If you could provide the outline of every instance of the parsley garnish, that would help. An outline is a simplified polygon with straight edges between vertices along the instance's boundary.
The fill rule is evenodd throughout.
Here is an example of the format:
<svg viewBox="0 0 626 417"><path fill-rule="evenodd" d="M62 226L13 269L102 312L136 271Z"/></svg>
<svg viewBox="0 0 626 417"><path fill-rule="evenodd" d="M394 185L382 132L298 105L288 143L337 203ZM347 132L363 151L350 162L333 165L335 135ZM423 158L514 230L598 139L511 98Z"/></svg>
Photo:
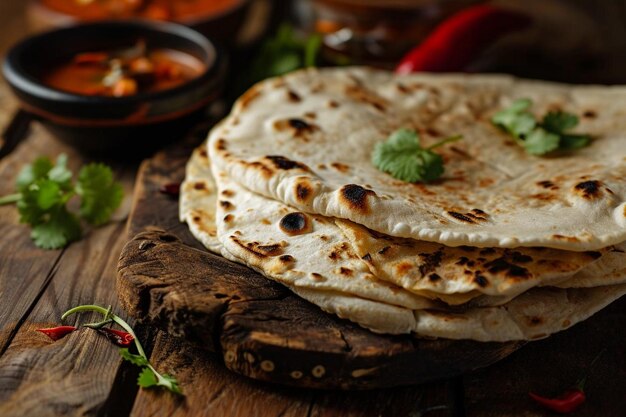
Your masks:
<svg viewBox="0 0 626 417"><path fill-rule="evenodd" d="M161 374L151 365L143 348L132 328L126 321L111 312L111 308L106 309L96 305L80 305L69 310L62 315L62 320L75 313L82 312L96 312L101 313L104 317L102 322L91 324L85 326L92 327L97 327L110 322L115 322L133 337L134 343L137 350L138 354L130 353L129 349L125 348L121 348L119 352L123 359L143 369L142 370L137 381L138 385L144 388L155 387L162 387L176 394L182 395L178 382L175 377L165 374Z"/></svg>
<svg viewBox="0 0 626 417"><path fill-rule="evenodd" d="M579 120L576 115L560 111L553 111L546 114L541 121L537 121L532 113L528 111L533 102L528 99L520 99L513 102L511 106L495 114L491 119L494 124L513 136L516 142L525 149L527 153L534 155L543 155L558 150L572 150L587 146L591 140L590 135L566 133L578 125Z"/></svg>
<svg viewBox="0 0 626 417"><path fill-rule="evenodd" d="M123 196L122 186L114 181L111 169L103 164L92 163L85 166L80 170L76 184L72 184L72 173L67 167L67 155L59 155L55 165L46 157L38 158L31 164L25 166L18 175L16 183L17 193L0 198L0 204L16 203L20 216L20 222L28 224L32 227L31 238L38 247L46 249L55 249L64 247L71 242L78 240L82 235L82 229L79 217L67 209L67 202L77 194L81 199L79 215L87 222L97 226L106 223L121 203Z"/></svg>
<svg viewBox="0 0 626 417"><path fill-rule="evenodd" d="M425 148L421 147L419 135L414 131L407 129L399 129L390 135L387 141L376 144L372 157L372 163L380 170L389 174L395 178L407 182L426 182L438 179L444 173L443 158L432 150L445 144L463 139L460 135L452 136Z"/></svg>

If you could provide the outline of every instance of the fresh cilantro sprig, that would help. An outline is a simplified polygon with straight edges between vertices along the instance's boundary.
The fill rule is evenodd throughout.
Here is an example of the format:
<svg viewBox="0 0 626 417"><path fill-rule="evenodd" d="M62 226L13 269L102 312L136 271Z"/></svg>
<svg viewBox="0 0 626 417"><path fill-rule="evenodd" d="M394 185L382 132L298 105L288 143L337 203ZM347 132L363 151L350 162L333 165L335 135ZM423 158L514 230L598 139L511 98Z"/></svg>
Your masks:
<svg viewBox="0 0 626 417"><path fill-rule="evenodd" d="M65 312L62 316L62 320L73 314L83 312L97 312L103 315L103 322L93 324L90 326L98 326L112 321L116 323L132 336L138 354L133 354L126 347L118 350L123 359L126 360L142 369L137 381L138 385L143 388L156 387L161 387L179 395L183 395L178 382L175 377L165 374L160 374L151 364L140 342L131 326L120 317L112 313L110 308L107 309L96 305L82 305L73 308Z"/></svg>
<svg viewBox="0 0 626 417"><path fill-rule="evenodd" d="M123 187L114 181L112 170L103 164L94 163L86 165L80 170L76 184L72 182L72 173L67 167L67 156L61 154L54 165L47 157L40 157L31 164L24 166L18 175L16 183L17 193L0 198L0 205L5 204L16 203L20 217L20 222L28 224L32 227L31 238L38 247L46 249L55 249L64 247L71 242L78 240L82 235L80 217L68 210L67 204L75 195L81 198L79 216L90 224L97 226L106 223L121 203L123 196Z"/></svg>
<svg viewBox="0 0 626 417"><path fill-rule="evenodd" d="M534 155L544 155L559 150L573 150L587 146L591 141L591 135L567 133L578 125L579 121L577 115L561 111L552 111L543 116L542 121L537 121L535 117L529 110L532 105L531 99L520 99L513 102L511 106L496 113L492 118L493 123L511 135L519 145L523 147L527 153Z"/></svg>
<svg viewBox="0 0 626 417"><path fill-rule="evenodd" d="M389 174L395 178L407 182L426 182L438 179L444 172L443 158L432 150L445 144L463 139L460 135L451 136L425 148L421 146L419 136L415 131L407 129L399 129L390 135L387 141L376 144L372 157L372 163L380 170Z"/></svg>
<svg viewBox="0 0 626 417"><path fill-rule="evenodd" d="M256 82L270 77L282 75L294 70L307 67L314 67L318 65L322 43L322 38L318 33L305 37L298 36L292 26L286 23L280 25L275 34L264 42L253 60L249 70L242 74L242 78L239 83L241 88L245 89Z"/></svg>

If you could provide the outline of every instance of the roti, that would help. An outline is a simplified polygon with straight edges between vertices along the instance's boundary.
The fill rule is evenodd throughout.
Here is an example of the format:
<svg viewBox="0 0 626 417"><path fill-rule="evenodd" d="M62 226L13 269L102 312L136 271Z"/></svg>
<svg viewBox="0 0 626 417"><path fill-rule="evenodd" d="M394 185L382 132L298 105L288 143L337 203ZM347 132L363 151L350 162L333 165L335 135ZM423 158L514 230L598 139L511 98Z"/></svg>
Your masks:
<svg viewBox="0 0 626 417"><path fill-rule="evenodd" d="M359 68L309 69L259 83L242 96L221 128L211 132L208 150L215 165L250 190L282 202L303 212L348 220L387 235L440 243L449 246L500 247L545 247L574 251L597 250L626 240L626 101L626 88L577 86L521 80L506 76L484 75L439 75L423 74L396 76L388 72ZM519 98L531 98L537 117L557 108L578 115L581 121L576 130L593 135L591 146L567 154L546 158L529 155L490 122L491 116ZM401 182L376 169L370 161L374 146L401 127L419 131L425 146L450 135L463 134L463 140L436 150L444 157L446 171L441 179L427 184Z"/></svg>
<svg viewBox="0 0 626 417"><path fill-rule="evenodd" d="M536 288L510 301L512 297L478 297L461 309L450 311L441 304L409 293L398 287L381 282L365 270L356 268L362 260L347 248L343 248L337 263L325 268L331 281L318 282L310 268L320 266L311 261L298 263L300 269L286 274L281 262L267 261L265 256L258 256L259 246L266 246L259 252L277 259L286 254L265 252L275 239L264 228L258 229L246 227L246 234L222 233L222 243L213 232L232 222L224 219L238 209L243 219L255 224L278 226L285 213L286 206L250 192L223 175L218 177L219 188L211 177L208 155L200 149L194 152L187 167L187 176L181 191L181 219L197 223L191 230L208 248L232 260L246 264L287 286L297 294L328 312L353 321L375 332L395 334L412 333L425 337L467 338L486 341L502 341L540 338L568 327L589 316L626 292L626 285L575 289ZM202 211L206 215L194 217L207 201L217 201L216 192L220 194L216 212L223 221L216 226L216 218L208 215L210 209ZM305 243L282 246L294 248L299 257L316 259L314 248ZM342 236L341 230L332 220L321 223L320 233L332 233L332 228ZM618 274L614 264L599 268ZM613 256L608 259L623 266L623 258ZM346 241L331 241L331 247L340 248ZM359 273L348 274L342 273L340 268L348 268ZM269 237L269 245L261 245L261 238ZM309 232L298 236L320 236ZM235 195L239 195L236 207L233 202ZM570 279L575 280L587 267ZM232 241L231 236L238 237L237 242ZM601 265L604 259L591 265ZM395 294L391 299L388 290ZM610 254L619 254L618 249Z"/></svg>

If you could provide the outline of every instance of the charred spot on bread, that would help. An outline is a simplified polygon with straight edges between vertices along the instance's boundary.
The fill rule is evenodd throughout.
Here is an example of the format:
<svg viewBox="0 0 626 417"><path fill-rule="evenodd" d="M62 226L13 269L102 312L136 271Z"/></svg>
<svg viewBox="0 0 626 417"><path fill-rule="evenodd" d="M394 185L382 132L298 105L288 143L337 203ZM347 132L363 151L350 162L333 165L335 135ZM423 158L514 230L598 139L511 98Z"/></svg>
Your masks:
<svg viewBox="0 0 626 417"><path fill-rule="evenodd" d="M293 212L295 213L290 213L282 217L279 223L279 228L285 233L291 236L303 234L311 230L311 224L309 221L308 216L303 213L299 212Z"/></svg>
<svg viewBox="0 0 626 417"><path fill-rule="evenodd" d="M272 162L276 168L284 170L299 169L306 171L310 171L308 167L304 164L279 155L270 155L265 157Z"/></svg>
<svg viewBox="0 0 626 417"><path fill-rule="evenodd" d="M376 196L375 192L355 184L349 184L343 186L340 190L340 201L351 210L362 213L368 213L370 209L368 202L368 196Z"/></svg>
<svg viewBox="0 0 626 417"><path fill-rule="evenodd" d="M348 171L349 170L349 166L339 162L335 162L331 163L331 167L332 167L338 171L344 173Z"/></svg>
<svg viewBox="0 0 626 417"><path fill-rule="evenodd" d="M466 223L474 224L475 222L472 218L465 215L461 213L453 211L447 211L447 214L456 219Z"/></svg>
<svg viewBox="0 0 626 417"><path fill-rule="evenodd" d="M590 180L588 181L580 182L574 186L575 192L585 199L593 199L599 197L601 192L600 188L601 184L598 180Z"/></svg>
<svg viewBox="0 0 626 417"><path fill-rule="evenodd" d="M219 151L223 151L226 150L226 140L222 138L220 138L216 140L215 145L215 149Z"/></svg>
<svg viewBox="0 0 626 417"><path fill-rule="evenodd" d="M301 97L298 94L291 90L287 90L287 96L290 102L299 102L301 101Z"/></svg>
<svg viewBox="0 0 626 417"><path fill-rule="evenodd" d="M420 253L419 256L422 262L419 268L420 273L422 277L426 276L428 274L433 271L438 267L439 267L443 258L443 249L439 248L437 251L430 253Z"/></svg>
<svg viewBox="0 0 626 417"><path fill-rule="evenodd" d="M504 257L500 257L488 262L483 265L489 272L494 274L504 272L506 276L513 278L530 278L531 274L526 268L511 263Z"/></svg>
<svg viewBox="0 0 626 417"><path fill-rule="evenodd" d="M205 183L201 181L197 181L199 182L195 182L193 188L196 190L206 190L207 188Z"/></svg>
<svg viewBox="0 0 626 417"><path fill-rule="evenodd" d="M339 270L340 274L343 275L347 276L351 276L353 275L353 271L351 269L344 267L340 267Z"/></svg>
<svg viewBox="0 0 626 417"><path fill-rule="evenodd" d="M435 273L433 273L429 275L428 278L430 282L437 282L441 280L442 279L441 276Z"/></svg>
<svg viewBox="0 0 626 417"><path fill-rule="evenodd" d="M488 286L489 285L489 281L485 276L478 274L476 274L474 278L474 282L479 286L482 288L484 288Z"/></svg>
<svg viewBox="0 0 626 417"><path fill-rule="evenodd" d="M226 210L232 210L234 207L234 205L230 202L226 200L220 200L219 203L222 208Z"/></svg>
<svg viewBox="0 0 626 417"><path fill-rule="evenodd" d="M273 256L280 255L283 251L284 244L280 243L269 244L263 245L258 242L249 242L245 243L234 234L229 236L230 240L238 246L243 249L247 252L258 258L263 259Z"/></svg>
<svg viewBox="0 0 626 417"><path fill-rule="evenodd" d="M313 189L310 183L306 180L299 180L296 185L295 190L295 196L298 201L302 202L306 202L311 197L313 193Z"/></svg>
<svg viewBox="0 0 626 417"><path fill-rule="evenodd" d="M486 221L488 216L484 211L476 208L475 208L470 211L465 213L461 213L456 211L447 211L446 213L453 218L460 221L471 224L475 224L478 222Z"/></svg>

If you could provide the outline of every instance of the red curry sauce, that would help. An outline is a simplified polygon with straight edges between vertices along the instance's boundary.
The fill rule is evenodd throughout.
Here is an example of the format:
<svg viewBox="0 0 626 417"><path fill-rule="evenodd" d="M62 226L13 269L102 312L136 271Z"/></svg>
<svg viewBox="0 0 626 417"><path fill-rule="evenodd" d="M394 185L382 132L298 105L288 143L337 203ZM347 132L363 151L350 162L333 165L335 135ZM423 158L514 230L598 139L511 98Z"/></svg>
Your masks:
<svg viewBox="0 0 626 417"><path fill-rule="evenodd" d="M243 0L39 0L47 7L62 13L84 20L98 20L112 18L124 18L137 17L161 20L182 20L188 18L219 14L226 11L238 4Z"/></svg>
<svg viewBox="0 0 626 417"><path fill-rule="evenodd" d="M120 97L133 95L138 93L160 91L172 88L182 84L200 75L205 70L205 65L198 59L184 52L167 49L146 50L145 44L141 41L133 47L126 50L107 52L91 52L78 54L72 60L53 69L42 77L44 84L57 89L77 94L86 95Z"/></svg>

